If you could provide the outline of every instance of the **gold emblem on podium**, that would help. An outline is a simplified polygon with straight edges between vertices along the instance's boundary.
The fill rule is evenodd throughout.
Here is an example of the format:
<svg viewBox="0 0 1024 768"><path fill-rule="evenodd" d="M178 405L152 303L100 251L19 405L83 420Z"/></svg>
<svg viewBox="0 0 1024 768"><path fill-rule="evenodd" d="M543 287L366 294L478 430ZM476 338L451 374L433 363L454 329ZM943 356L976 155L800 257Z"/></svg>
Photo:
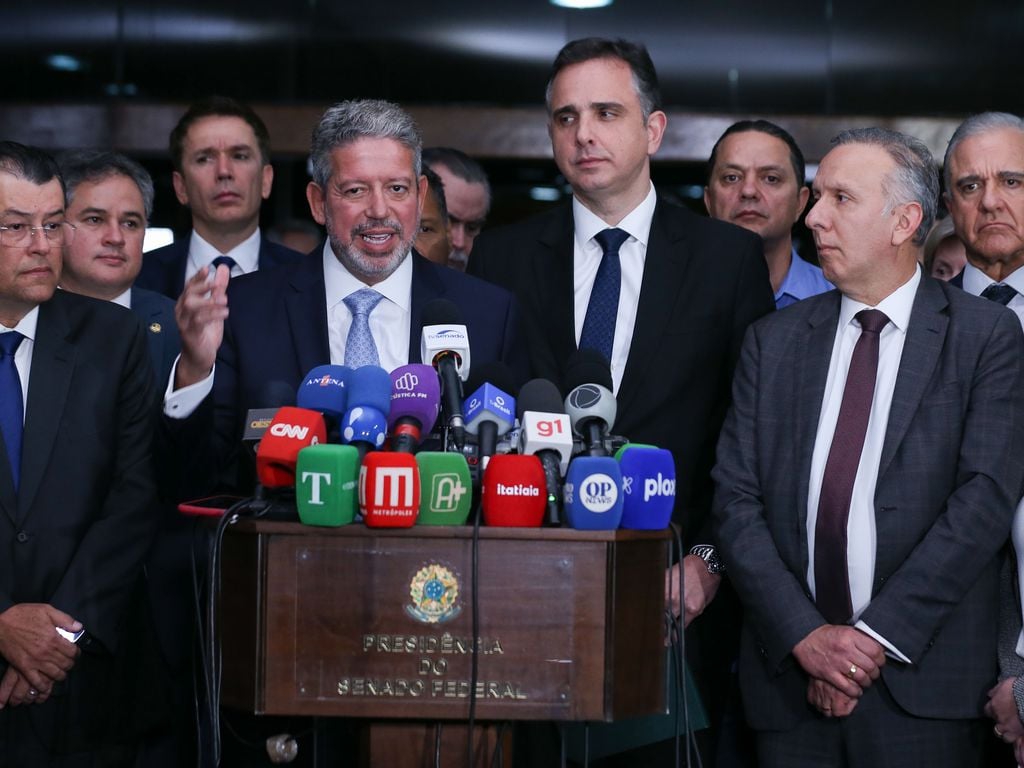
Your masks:
<svg viewBox="0 0 1024 768"><path fill-rule="evenodd" d="M457 603L459 595L459 580L452 571L438 563L430 563L421 568L413 577L410 583L410 591L411 603L406 606L407 613L420 622L430 624L442 623L455 617L461 612L461 608Z"/></svg>

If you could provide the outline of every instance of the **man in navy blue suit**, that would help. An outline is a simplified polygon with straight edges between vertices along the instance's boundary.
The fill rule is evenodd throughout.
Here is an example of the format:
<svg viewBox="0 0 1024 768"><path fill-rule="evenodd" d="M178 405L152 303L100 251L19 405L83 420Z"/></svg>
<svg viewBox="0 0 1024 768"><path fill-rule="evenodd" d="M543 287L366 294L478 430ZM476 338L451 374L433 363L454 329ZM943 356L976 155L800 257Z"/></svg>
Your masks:
<svg viewBox="0 0 1024 768"><path fill-rule="evenodd" d="M526 378L527 355L519 337L518 305L508 291L427 261L413 249L427 183L421 172L421 138L412 118L396 105L382 101L348 101L328 109L314 133L312 151L313 179L306 190L312 216L327 229L327 241L298 263L232 281L230 292L226 267L219 267L211 279L204 268L189 282L178 304L183 350L174 374L174 392L164 401L167 416L185 421L172 426L198 472L219 467L241 491L251 491L250 478L237 476L232 465L247 408L266 407L266 386L273 382L295 387L310 368L327 363L352 365L354 302L358 297L370 297L367 324L380 365L389 370L409 362L418 362L423 307L433 299L446 298L458 307L468 331L473 366L500 360L510 366L518 379ZM207 438L213 420L214 440Z"/></svg>
<svg viewBox="0 0 1024 768"><path fill-rule="evenodd" d="M136 284L176 299L189 279L197 272L213 263L227 264L233 277L297 260L302 254L264 239L259 229L260 205L271 194L273 171L269 157L269 135L264 123L251 108L230 98L216 96L194 103L179 121L170 136L170 151L173 167L173 186L179 202L191 209L193 229L190 236L147 254Z"/></svg>

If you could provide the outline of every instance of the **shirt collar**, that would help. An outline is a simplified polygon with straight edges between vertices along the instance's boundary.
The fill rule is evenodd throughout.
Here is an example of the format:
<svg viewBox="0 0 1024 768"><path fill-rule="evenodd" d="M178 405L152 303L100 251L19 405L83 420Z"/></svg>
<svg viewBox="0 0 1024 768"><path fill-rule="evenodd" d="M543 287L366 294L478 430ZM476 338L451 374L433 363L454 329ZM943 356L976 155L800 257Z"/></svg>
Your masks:
<svg viewBox="0 0 1024 768"><path fill-rule="evenodd" d="M615 226L625 231L646 249L657 199L654 187L652 182L647 196ZM582 246L592 243L599 249L593 241L594 236L599 232L609 228L608 224L590 210L574 196L572 206L576 242Z"/></svg>
<svg viewBox="0 0 1024 768"><path fill-rule="evenodd" d="M963 286L964 290L979 297L984 290L996 283L981 270L967 262L963 274ZM1024 268L1020 268L1013 271L1001 283L1013 287L1019 294L1024 294Z"/></svg>
<svg viewBox="0 0 1024 768"><path fill-rule="evenodd" d="M189 250L189 259L197 271L211 263L214 259L222 255L228 256L235 260L237 266L244 275L257 270L261 240L260 230L258 226L251 235L234 248L223 254L201 236L193 229L191 235Z"/></svg>
<svg viewBox="0 0 1024 768"><path fill-rule="evenodd" d="M910 279L886 297L876 307L870 307L845 295L842 296L839 323L839 327L843 328L850 323L858 312L864 309L877 309L885 313L892 325L902 332L906 332L917 291L921 278L921 269L919 264Z"/></svg>
<svg viewBox="0 0 1024 768"><path fill-rule="evenodd" d="M30 310L19 322L13 329L6 329L20 332L26 338L34 342L38 320L39 306L37 305ZM4 326L0 326L0 328L7 328Z"/></svg>
<svg viewBox="0 0 1024 768"><path fill-rule="evenodd" d="M354 292L366 287L370 287L406 312L410 311L413 264L412 253L407 255L397 269L384 280L372 286L367 285L352 275L335 255L329 239L326 239L323 251L323 264L327 305L330 309Z"/></svg>
<svg viewBox="0 0 1024 768"><path fill-rule="evenodd" d="M118 296L114 297L111 302L131 310L131 287Z"/></svg>
<svg viewBox="0 0 1024 768"><path fill-rule="evenodd" d="M794 247L791 252L791 264L775 296L776 303L782 296L787 294L796 298L804 298L817 292L818 285L814 267L799 256Z"/></svg>

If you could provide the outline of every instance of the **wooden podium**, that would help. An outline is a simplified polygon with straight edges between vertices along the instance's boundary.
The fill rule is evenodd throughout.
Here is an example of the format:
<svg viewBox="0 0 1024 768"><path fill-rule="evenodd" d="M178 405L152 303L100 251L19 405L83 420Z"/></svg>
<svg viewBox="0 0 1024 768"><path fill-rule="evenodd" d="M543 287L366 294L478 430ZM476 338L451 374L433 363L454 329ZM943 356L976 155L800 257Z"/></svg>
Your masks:
<svg viewBox="0 0 1024 768"><path fill-rule="evenodd" d="M293 523L243 521L229 528L224 540L220 622L223 653L222 704L253 713L368 718L379 722L380 751L408 721L464 721L468 718L472 655L472 529L468 527L421 527L393 530L351 525L338 528L314 528ZM476 718L480 721L535 720L606 721L665 712L667 683L664 620L664 575L668 562L669 532L483 528L479 536ZM409 765L423 765L410 756Z"/></svg>

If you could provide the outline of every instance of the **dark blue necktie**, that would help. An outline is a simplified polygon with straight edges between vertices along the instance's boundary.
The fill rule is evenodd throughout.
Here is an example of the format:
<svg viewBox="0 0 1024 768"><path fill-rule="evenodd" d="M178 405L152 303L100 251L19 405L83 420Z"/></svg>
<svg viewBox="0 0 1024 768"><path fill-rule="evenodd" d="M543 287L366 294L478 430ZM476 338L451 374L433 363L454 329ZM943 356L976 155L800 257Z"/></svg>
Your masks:
<svg viewBox="0 0 1024 768"><path fill-rule="evenodd" d="M24 336L15 331L0 334L0 428L10 465L15 489L17 493L20 476L20 465L23 423L23 403L21 383L15 363L15 353Z"/></svg>
<svg viewBox="0 0 1024 768"><path fill-rule="evenodd" d="M621 282L621 270L618 250L629 236L626 231L616 228L610 228L597 233L594 238L602 248L603 256L595 278L581 335L579 349L593 349L604 355L607 360L611 362Z"/></svg>
<svg viewBox="0 0 1024 768"><path fill-rule="evenodd" d="M230 256L221 255L215 258L211 263L211 269L215 271L220 265L226 265L230 272L238 263Z"/></svg>
<svg viewBox="0 0 1024 768"><path fill-rule="evenodd" d="M1012 287L1008 285L996 283L991 283L981 294L982 297L999 303L1005 306L1019 293Z"/></svg>

